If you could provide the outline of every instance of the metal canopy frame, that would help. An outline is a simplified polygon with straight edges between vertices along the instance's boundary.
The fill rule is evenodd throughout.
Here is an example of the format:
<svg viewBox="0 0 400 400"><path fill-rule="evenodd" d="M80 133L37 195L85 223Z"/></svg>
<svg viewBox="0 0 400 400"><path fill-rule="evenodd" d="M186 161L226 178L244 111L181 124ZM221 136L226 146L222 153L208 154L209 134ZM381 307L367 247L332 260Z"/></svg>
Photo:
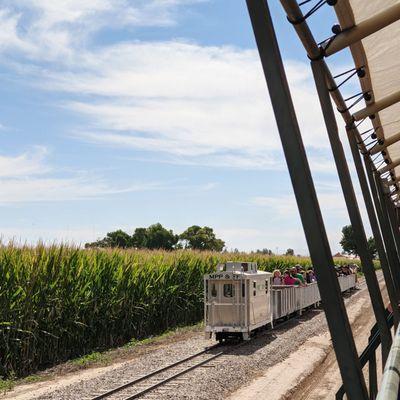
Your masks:
<svg viewBox="0 0 400 400"><path fill-rule="evenodd" d="M351 399L368 399L368 395L350 326L335 271L332 257L319 205L298 124L286 77L267 2L263 0L246 0L265 76L269 90L281 140L287 163L310 253L318 278L318 284L328 323L339 364L345 388Z"/></svg>
<svg viewBox="0 0 400 400"><path fill-rule="evenodd" d="M289 22L298 21L300 22L293 25L307 53L308 57L312 60L321 60L320 65L321 70L325 73L325 83L328 90L337 106L338 110L344 110L341 114L346 124L346 128L350 142L350 146L352 147L350 136L353 136L361 153L365 155L364 160L364 164L368 174L375 173L376 169L370 157L369 152L364 143L355 121L354 115L351 115L341 94L339 87L336 83L323 57L326 51L323 47L319 47L296 0L280 0L283 7L286 12ZM390 261L386 268L395 269L394 271L386 271L385 280L394 275L399 273L400 267L400 249L399 247L394 255L394 249L391 249L396 239L392 234L390 239L388 234L383 235L383 228L381 224L381 231L384 238L384 242L387 253L391 253ZM378 183L381 190L377 190L377 196L372 196L375 204L375 208L379 208L377 202L385 215L379 219L382 224L383 218L387 222L386 227L391 227L392 223L393 215L388 215L389 211L387 207L380 204L386 203L386 197L383 191L382 182L380 179ZM352 151L353 157L362 188L362 192L366 205L372 205L371 192L367 188L363 181L363 171L356 159L354 151ZM399 8L397 4L395 10L392 6L392 16L388 19L385 11L386 18L379 16L379 24L374 28L382 28L394 22L400 18L398 11ZM388 99L383 99L383 104L377 105L380 107L388 106L399 95L396 93ZM371 227L375 224L371 220L376 220L375 210L367 206ZM394 302L395 298L400 297L393 294L390 298L394 308L398 308L394 313L399 316L398 301ZM379 242L378 230L376 228L373 232L375 240ZM393 286L397 289L400 288L392 282L388 286ZM387 168L380 173L388 172L393 168ZM377 30L370 28L371 33ZM384 265L381 266L385 269Z"/></svg>
<svg viewBox="0 0 400 400"><path fill-rule="evenodd" d="M392 193L388 188L400 181L391 171L400 164L386 156L384 149L400 139L400 134L392 138L378 140L370 149L365 143L357 127L369 116L373 119L376 113L400 101L400 91L370 104L352 115L346 101L359 95L367 101L373 100L373 94L365 97L365 92L345 100L326 63L324 58L353 44L400 19L400 3L373 17L336 35L321 46L317 44L304 16L296 0L280 0L289 20L293 25L310 59L325 122L348 211L355 235L357 247L361 259L382 345L382 360L384 365L392 341L382 297L367 244L365 232L342 145L339 138L337 125L330 97L333 99L345 122L347 135L371 226L376 243L390 300L392 304L395 326L399 325L400 317L400 209L394 208L399 196L392 197L399 190L397 185ZM319 277L318 283L345 391L349 399L369 399L343 301L338 291L337 279L333 267L333 261L301 136L291 98L268 6L268 0L246 0L282 143L312 261ZM380 152L388 165L377 171L371 156ZM379 115L372 123L374 134L378 129ZM353 75L364 68L356 65ZM370 394L373 399L375 391L370 384ZM377 363L371 359L370 368ZM326 1L333 6L336 1Z"/></svg>

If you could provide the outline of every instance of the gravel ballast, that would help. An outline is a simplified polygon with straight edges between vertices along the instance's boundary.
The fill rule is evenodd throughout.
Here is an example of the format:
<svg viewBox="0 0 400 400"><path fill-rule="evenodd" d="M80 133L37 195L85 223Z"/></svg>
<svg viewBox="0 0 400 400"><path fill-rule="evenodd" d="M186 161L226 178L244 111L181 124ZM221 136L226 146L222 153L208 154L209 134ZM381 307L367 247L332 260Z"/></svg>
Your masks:
<svg viewBox="0 0 400 400"><path fill-rule="evenodd" d="M312 336L319 335L327 331L327 327L324 314L321 309L311 309L302 315L287 322L271 331L263 332L244 345L232 348L228 345L229 352L205 366L194 370L148 394L142 398L151 399L205 399L222 399L252 380L270 367L282 361ZM202 333L197 332L185 340L168 344L131 361L124 363L117 368L112 368L91 380L80 380L68 386L37 396L33 392L30 398L38 400L82 400L87 399L133 379L189 356L216 342L205 340ZM351 305L353 299L367 298L367 290L363 289L355 293L346 300L347 305ZM122 395L111 398L117 399L125 397Z"/></svg>

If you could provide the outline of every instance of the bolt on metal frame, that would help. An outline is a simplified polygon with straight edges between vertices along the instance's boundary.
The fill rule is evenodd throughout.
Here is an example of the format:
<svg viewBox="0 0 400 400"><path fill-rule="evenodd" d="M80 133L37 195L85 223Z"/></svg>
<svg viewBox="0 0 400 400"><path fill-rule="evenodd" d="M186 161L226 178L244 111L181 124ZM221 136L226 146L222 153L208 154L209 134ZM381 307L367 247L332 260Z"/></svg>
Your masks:
<svg viewBox="0 0 400 400"><path fill-rule="evenodd" d="M349 29L343 31L336 35L324 52L325 56L329 56L348 47L352 44L360 40L397 21L400 17L400 4L396 4L391 7Z"/></svg>
<svg viewBox="0 0 400 400"><path fill-rule="evenodd" d="M356 244L363 268L375 316L381 336L382 350L382 361L384 365L390 350L392 341L390 331L388 327L385 315L385 309L374 267L371 255L368 248L367 239L352 182L343 147L339 137L338 128L328 89L326 87L325 74L320 60L310 62L312 69L322 111L336 166L354 234Z"/></svg>
<svg viewBox="0 0 400 400"><path fill-rule="evenodd" d="M317 43L312 34L296 0L281 0L281 3L287 14L288 20L293 23L295 21L303 21L300 23L294 23L293 25L308 55L311 60L321 60L321 68L325 73L325 83L332 97L336 104L338 109L343 110L342 116L346 124L347 132L350 130L355 137L359 148L362 153L368 153L356 126L354 122L354 118L350 113L343 98L340 93L340 91L333 78L326 63L323 59L325 49L318 47ZM383 263L382 267L385 271L385 280L388 287L397 288L398 286L387 282L393 274L388 268L399 268L398 255L396 252L396 258L393 257L393 250L391 250L392 253L390 265ZM370 190L366 190L368 186L359 181L363 188L362 193L366 204L372 203ZM360 164L354 159L357 171L359 177L363 175ZM375 210L368 208L370 220L375 218L372 214L375 214ZM378 231L376 228L373 232L376 241L379 241ZM394 307L397 307L398 302L393 303L394 298L398 297L392 293L391 300ZM392 240L388 246L385 242L386 251L393 242ZM374 302L373 298L374 294L370 292L372 302ZM398 310L396 310L396 318L398 315ZM355 155L353 151L353 159Z"/></svg>
<svg viewBox="0 0 400 400"><path fill-rule="evenodd" d="M339 90L340 85L336 85L335 81L328 67L323 59L327 54L327 48L319 47L316 42L298 5L296 0L281 0L289 21L293 23L295 29L307 52L309 58L314 61L319 60L319 68L325 76L324 88L326 86L337 107L341 112L346 125L346 129L362 190L373 232L382 263L382 267L391 302L394 310L396 325L398 324L399 316L398 302L399 297L400 281L399 275L400 271L400 247L396 248L396 235L400 237L399 228L399 210L389 210L387 202L391 200L383 192L383 183L376 173L376 169L371 159L370 150L383 145L377 142L372 148L367 149L356 126L355 121L371 115L395 103L400 100L398 92L368 106L355 116L351 114ZM372 17L364 27L364 33L353 33L353 41L365 37L389 24L394 22L400 18L400 9L397 4L389 13ZM368 286L372 302L376 304L380 302L381 297L378 286L378 296L376 296L376 284L371 282ZM362 152L370 188L365 177L365 172L362 166L358 149ZM337 358L340 368L343 361L340 354ZM256 1L247 0L248 6ZM346 382L341 368L342 375L345 386ZM376 315L379 322L383 319ZM397 226L397 231L394 231L393 226ZM351 394L345 389L350 399ZM379 305L375 310L382 309ZM385 337L385 332L379 332ZM329 47L333 45L334 39Z"/></svg>
<svg viewBox="0 0 400 400"><path fill-rule="evenodd" d="M303 21L293 25L310 59L315 60L321 59L321 67L325 71L326 77L326 84L332 98L336 104L337 108L345 111L341 114L346 124L346 129L351 131L355 138L360 151L369 156L368 151L354 122L354 118L346 107L346 104L332 76L326 63L322 58L324 54L324 49L318 46L312 34L296 0L281 0L281 3L286 12L290 22L297 21ZM371 204L371 195L370 191L363 190L363 196L367 203ZM397 268L400 264L391 256L392 261L389 268ZM355 161L358 175L361 175L360 165L357 169L358 163ZM392 242L389 238L390 244L386 244L386 240L384 238L385 247L389 247ZM371 209L370 215L376 212ZM365 168L370 168L369 162ZM385 279L391 275L387 273ZM393 303L395 308L398 303ZM397 13L395 18L398 18ZM374 205L377 209L377 204ZM398 254L396 257L399 260ZM392 20L387 22L393 22ZM376 232L374 232L374 238Z"/></svg>
<svg viewBox="0 0 400 400"><path fill-rule="evenodd" d="M305 20L302 12L296 0L281 0L282 5L287 14L289 22L298 21L303 21L293 25L307 53L308 57L312 60L321 59L321 63L326 75L326 84L333 100L339 110L344 110L341 114L346 124L346 129L351 131L355 138L359 149L362 154L369 154L356 125L355 125L353 116L348 109L339 89L323 57L325 51L319 47ZM398 254L394 259L391 247L392 241L386 234L384 240L386 250L392 252L391 261L388 267L393 268L400 268L400 260ZM363 189L363 196L367 204L371 202L371 193ZM355 160L358 176L362 175L359 164ZM378 208L376 196L373 200L376 208ZM366 169L370 168L369 163L365 163ZM375 235L378 231L374 231L374 239L377 240ZM385 274L385 280L391 275ZM370 215L376 211L370 210ZM396 308L398 303L392 303ZM381 218L378 219L381 223Z"/></svg>
<svg viewBox="0 0 400 400"><path fill-rule="evenodd" d="M330 248L304 147L299 128L284 69L267 1L263 0L246 0L249 13L272 103L285 156L308 245L312 261L318 277L318 284L328 324L346 392L350 400L359 400L368 399L367 389L362 372L348 318L341 295Z"/></svg>

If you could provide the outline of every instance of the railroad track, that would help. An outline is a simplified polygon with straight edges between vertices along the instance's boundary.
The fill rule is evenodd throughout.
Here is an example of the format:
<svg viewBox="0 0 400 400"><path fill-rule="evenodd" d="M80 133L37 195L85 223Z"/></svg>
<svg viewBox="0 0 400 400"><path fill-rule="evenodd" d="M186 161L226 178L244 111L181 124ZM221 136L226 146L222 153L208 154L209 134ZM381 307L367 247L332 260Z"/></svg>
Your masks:
<svg viewBox="0 0 400 400"><path fill-rule="evenodd" d="M88 400L98 400L102 399L115 400L131 400L140 398L171 381L176 379L193 370L207 364L230 351L230 348L224 351L219 343L204 350L147 374L126 382L119 386L91 397L84 398Z"/></svg>
<svg viewBox="0 0 400 400"><path fill-rule="evenodd" d="M120 385L108 390L106 389L100 393L90 397L86 397L81 400L99 400L103 399L112 400L130 400L142 398L146 395L150 394L164 385L172 381L177 379L195 369L207 365L212 361L230 352L230 350L235 349L244 345L249 342L243 342L237 345L228 347L223 350L222 344L217 344L183 359L173 363L142 376L139 376L134 379L128 380ZM293 317L285 321L281 321L275 325L274 331L278 330L288 324L300 317ZM365 280L362 280L358 286L361 293L366 287ZM380 281L384 278L378 275L378 280ZM264 333L268 334L272 330L268 329ZM264 336L259 333L256 337Z"/></svg>

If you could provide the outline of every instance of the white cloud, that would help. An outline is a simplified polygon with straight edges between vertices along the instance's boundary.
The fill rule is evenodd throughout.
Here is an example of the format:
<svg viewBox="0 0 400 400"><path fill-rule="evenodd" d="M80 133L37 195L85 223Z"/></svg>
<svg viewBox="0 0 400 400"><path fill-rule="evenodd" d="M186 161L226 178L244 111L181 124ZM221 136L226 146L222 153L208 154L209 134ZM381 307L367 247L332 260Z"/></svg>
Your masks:
<svg viewBox="0 0 400 400"><path fill-rule="evenodd" d="M67 62L71 65L81 59L82 54L79 50L92 41L94 35L104 28L120 29L125 28L130 29L141 26L170 26L175 24L179 16L178 11L181 6L199 2L204 0L57 0L3 0L0 9L0 48L4 51L18 51L32 60Z"/></svg>
<svg viewBox="0 0 400 400"><path fill-rule="evenodd" d="M23 177L45 173L49 171L50 167L45 162L45 157L49 151L44 147L38 146L29 151L16 156L10 156L0 155L0 178Z"/></svg>
<svg viewBox="0 0 400 400"><path fill-rule="evenodd" d="M192 164L235 166L242 168L283 168L281 148L273 114L256 51L225 47L203 47L195 44L176 42L157 43L130 43L103 49L86 57L95 61L89 61L85 70L67 74L50 73L49 88L87 96L81 100L68 102L65 106L88 118L88 128L74 134L87 141L111 146L161 152L175 158L176 162ZM294 99L297 103L306 144L318 148L327 148L327 142L323 136L321 120L317 100L313 92L313 84L308 77L309 66L299 62L288 62L288 75L292 85Z"/></svg>
<svg viewBox="0 0 400 400"><path fill-rule="evenodd" d="M96 198L116 194L131 192L166 189L170 187L170 183L154 182L139 182L121 187L112 185L101 177L86 173L80 172L66 176L55 175L54 169L50 167L46 159L49 152L45 147L36 146L31 150L16 156L6 156L0 155L0 204L20 203L25 202L60 201ZM199 190L211 190L212 186L204 186Z"/></svg>
<svg viewBox="0 0 400 400"><path fill-rule="evenodd" d="M93 227L69 227L57 228L45 226L41 227L33 226L23 227L20 226L16 227L2 227L1 229L0 242L7 243L10 241L17 245L26 244L36 245L40 241L50 245L56 243L66 243L78 245L82 245L87 242L93 241L97 239L97 230Z"/></svg>
<svg viewBox="0 0 400 400"><path fill-rule="evenodd" d="M203 0L167 0L139 1L117 0L60 1L48 0L7 0L0 9L0 32L4 31L3 52L10 50L11 61L18 64L22 74L33 74L35 84L48 90L67 93L70 100L61 105L86 118L85 126L78 127L72 136L92 143L161 154L161 161L188 164L263 169L284 169L280 143L257 51L226 46L204 46L179 40L160 42L133 42L130 29L146 24L162 26L175 24L183 7ZM326 149L328 145L308 63L288 60L285 64L306 146ZM96 41L96 34L116 28L125 30L124 40L106 44ZM319 170L330 172L331 168L316 160L315 167ZM15 55L17 49L27 60Z"/></svg>
<svg viewBox="0 0 400 400"><path fill-rule="evenodd" d="M43 202L66 201L88 199L103 197L116 194L140 191L155 190L165 187L162 184L153 182L149 183L139 183L125 187L112 186L107 182L97 177L88 177L74 176L65 178L60 177L50 178L52 177L17 179L0 179L0 184L2 188L0 192L0 204L18 203L25 202Z"/></svg>
<svg viewBox="0 0 400 400"><path fill-rule="evenodd" d="M294 195L289 195L285 196L276 197L266 196L257 196L252 199L252 204L263 207L267 207L271 212L271 213L282 217L289 218L295 215L298 215L298 209ZM346 218L347 213L342 193L339 188L337 192L325 193L319 193L318 198L320 206L323 212L329 213L330 216L333 216Z"/></svg>

